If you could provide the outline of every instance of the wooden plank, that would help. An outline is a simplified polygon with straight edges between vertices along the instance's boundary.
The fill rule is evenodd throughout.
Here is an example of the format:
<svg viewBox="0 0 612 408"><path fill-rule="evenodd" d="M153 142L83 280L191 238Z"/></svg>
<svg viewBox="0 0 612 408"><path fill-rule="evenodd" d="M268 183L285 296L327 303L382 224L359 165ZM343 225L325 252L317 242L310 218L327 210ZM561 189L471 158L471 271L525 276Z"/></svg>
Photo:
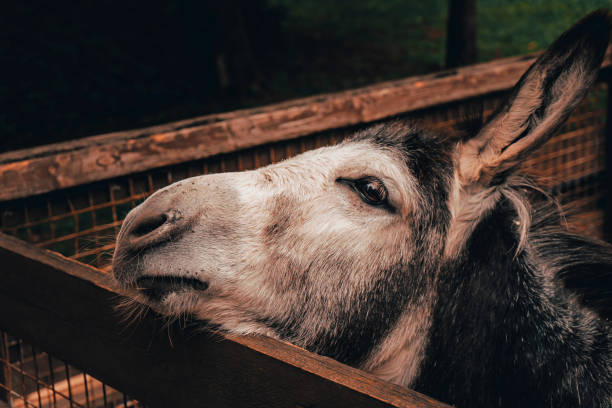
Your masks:
<svg viewBox="0 0 612 408"><path fill-rule="evenodd" d="M264 337L238 337L213 335L197 330L182 329L175 324L166 329L160 317L150 313L138 324L126 327L114 310L117 294L107 274L54 253L36 247L0 233L0 261L3 267L0 273L0 327L70 363L153 407L192 407L196 406L241 407L440 407L448 406L406 388L388 383L366 373L339 363L331 359L313 354L287 343Z"/></svg>
<svg viewBox="0 0 612 408"><path fill-rule="evenodd" d="M235 151L267 143L282 141L317 132L375 121L403 113L508 89L513 85L534 60L537 54L514 57L437 73L378 84L349 91L306 98L258 108L196 118L143 129L95 136L79 140L0 154L0 201L14 199L164 166ZM610 66L610 58L606 58L604 66Z"/></svg>
<svg viewBox="0 0 612 408"><path fill-rule="evenodd" d="M7 367L0 362L0 379L0 384L7 384L7 374L6 376ZM0 387L0 408L4 408L3 401L8 401L8 393L5 389ZM4 358L4 349L3 351L4 346L2 336L0 333L0 361Z"/></svg>

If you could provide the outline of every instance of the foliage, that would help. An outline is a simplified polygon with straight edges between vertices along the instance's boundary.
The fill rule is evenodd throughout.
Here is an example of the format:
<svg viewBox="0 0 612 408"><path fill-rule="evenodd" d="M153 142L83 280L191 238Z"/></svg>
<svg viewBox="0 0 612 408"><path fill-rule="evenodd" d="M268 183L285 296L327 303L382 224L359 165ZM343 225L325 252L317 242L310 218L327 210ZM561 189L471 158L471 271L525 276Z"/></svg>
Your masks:
<svg viewBox="0 0 612 408"><path fill-rule="evenodd" d="M578 20L590 12L598 8L612 8L612 0L542 0L522 1L500 0L480 0L478 4L478 46L480 54L480 60L485 61L500 57L524 54L545 48L563 32Z"/></svg>

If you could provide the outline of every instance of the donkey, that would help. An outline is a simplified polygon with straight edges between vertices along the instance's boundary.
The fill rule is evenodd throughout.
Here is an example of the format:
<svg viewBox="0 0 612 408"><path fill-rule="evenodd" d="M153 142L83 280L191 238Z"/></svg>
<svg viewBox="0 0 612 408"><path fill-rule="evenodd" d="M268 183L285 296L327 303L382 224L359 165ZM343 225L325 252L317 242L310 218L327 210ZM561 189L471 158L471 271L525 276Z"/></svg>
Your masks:
<svg viewBox="0 0 612 408"><path fill-rule="evenodd" d="M193 177L161 189L129 213L118 236L112 267L115 278L128 295L167 316L191 315L215 325L220 330L237 334L259 334L285 340L461 407L543 407L612 407L612 335L605 314L610 302L597 287L612 276L612 246L567 232L554 203L542 198L537 185L516 173L525 158L552 136L586 94L596 77L608 44L612 23L608 12L600 10L590 14L561 36L524 74L505 102L479 130L458 136L440 134L401 120L372 126L339 145L321 148L258 170ZM583 272L593 283L590 290L580 284Z"/></svg>

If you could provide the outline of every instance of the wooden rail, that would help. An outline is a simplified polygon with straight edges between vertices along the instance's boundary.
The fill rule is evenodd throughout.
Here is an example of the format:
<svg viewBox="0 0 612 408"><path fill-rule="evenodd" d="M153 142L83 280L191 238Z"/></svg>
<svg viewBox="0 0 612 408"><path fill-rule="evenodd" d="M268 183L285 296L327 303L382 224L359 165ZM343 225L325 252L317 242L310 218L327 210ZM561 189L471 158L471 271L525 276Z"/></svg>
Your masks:
<svg viewBox="0 0 612 408"><path fill-rule="evenodd" d="M205 116L148 128L96 136L74 141L15 151L0 155L0 201L24 197L109 178L234 151L272 142L286 140L326 130L375 121L403 113L509 89L529 66L537 54L503 59L448 71L383 83L344 92L310 97L258 108ZM610 66L610 58L606 58L604 66Z"/></svg>
<svg viewBox="0 0 612 408"><path fill-rule="evenodd" d="M388 383L359 370L346 366L331 359L313 354L287 343L264 337L225 337L198 331L187 331L174 326L164 329L161 318L150 312L140 323L125 327L114 308L118 296L107 274L49 251L42 250L7 235L0 234L0 327L40 347L75 366L87 368L87 372L114 387L123 390L151 407L352 407L389 407L440 408L448 406L409 389Z"/></svg>

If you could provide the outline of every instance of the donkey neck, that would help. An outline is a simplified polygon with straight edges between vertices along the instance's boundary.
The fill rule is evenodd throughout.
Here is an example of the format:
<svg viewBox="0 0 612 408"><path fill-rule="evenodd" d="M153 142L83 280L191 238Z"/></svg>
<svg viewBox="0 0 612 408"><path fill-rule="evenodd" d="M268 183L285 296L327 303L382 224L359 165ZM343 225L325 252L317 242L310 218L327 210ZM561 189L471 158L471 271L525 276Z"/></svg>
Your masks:
<svg viewBox="0 0 612 408"><path fill-rule="evenodd" d="M459 406L599 406L610 402L609 388L610 374L610 334L593 313L584 310L531 258L529 242L517 255L516 250L519 240L515 222L516 212L508 200L503 200L481 220L459 257L445 265L440 275L437 304L434 310L429 341L420 373L412 385L418 390ZM558 390L551 395L541 395L541 387Z"/></svg>

